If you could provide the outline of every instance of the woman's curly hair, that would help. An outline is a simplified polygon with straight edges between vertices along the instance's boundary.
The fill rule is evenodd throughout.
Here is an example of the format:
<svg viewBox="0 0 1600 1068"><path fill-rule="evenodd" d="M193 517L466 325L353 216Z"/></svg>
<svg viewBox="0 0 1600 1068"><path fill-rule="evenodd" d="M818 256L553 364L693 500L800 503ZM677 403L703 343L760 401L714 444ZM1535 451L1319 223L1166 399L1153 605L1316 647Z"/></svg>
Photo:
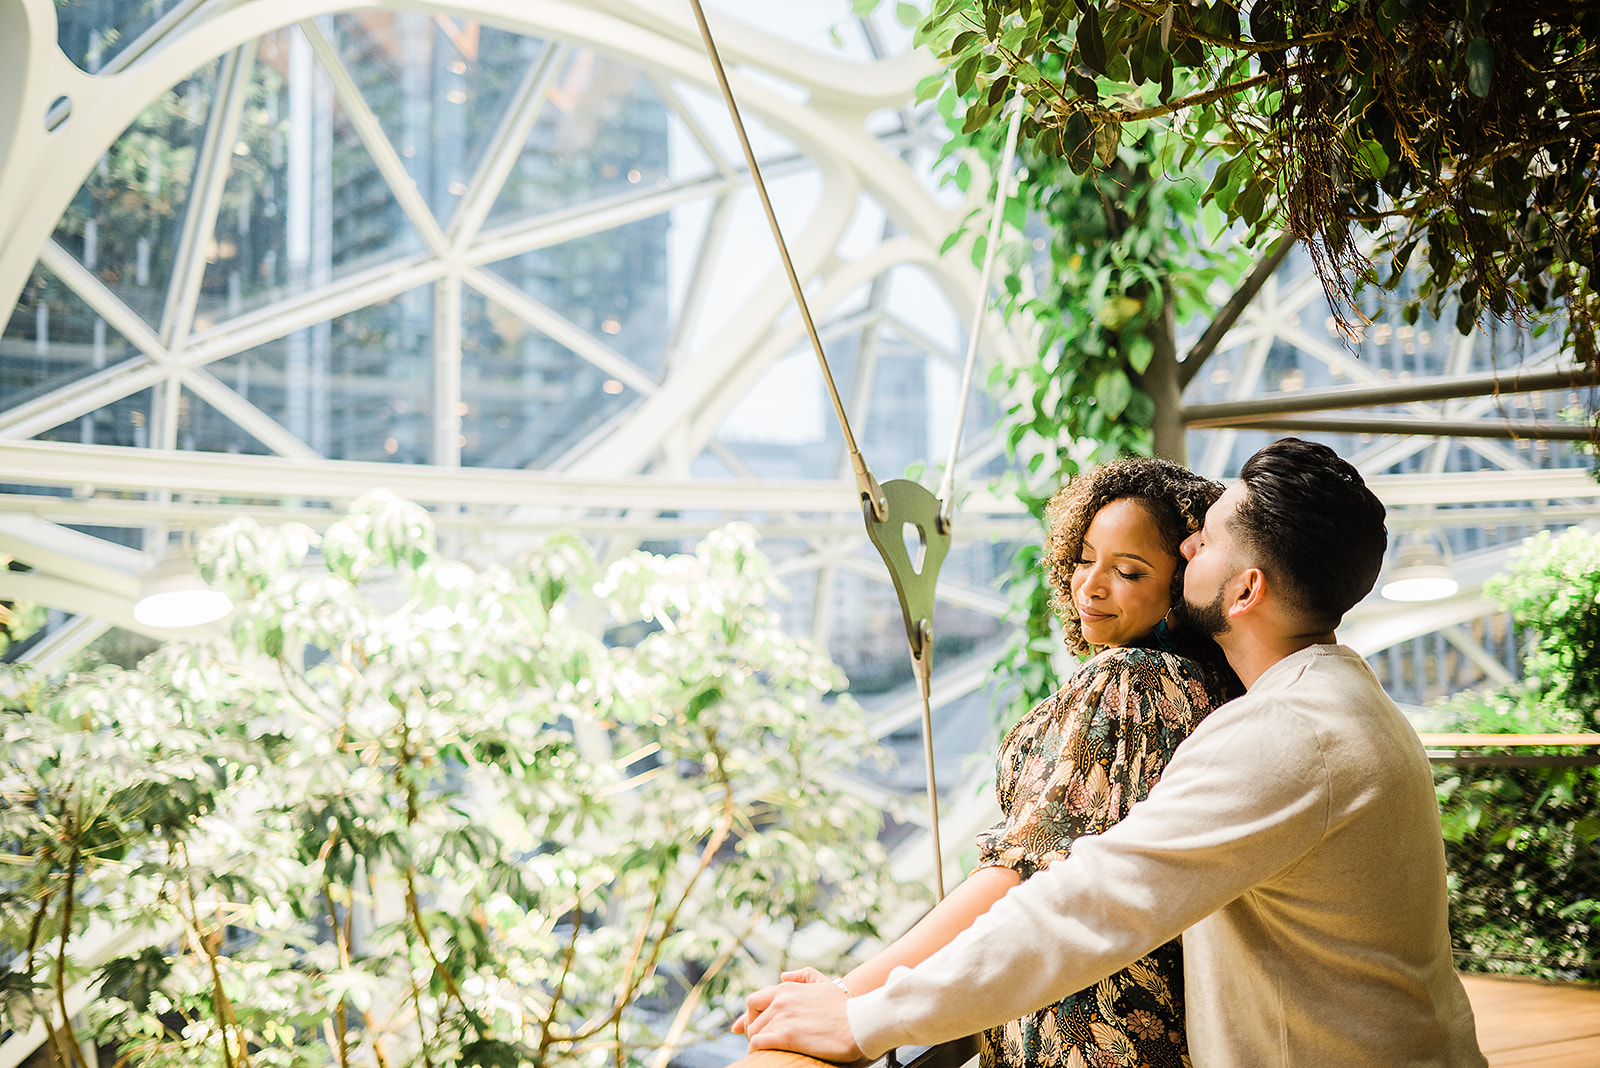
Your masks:
<svg viewBox="0 0 1600 1068"><path fill-rule="evenodd" d="M1162 539L1178 559L1171 594L1174 604L1181 599L1184 561L1178 550L1181 542L1202 525L1207 510L1223 492L1223 486L1170 461L1145 458L1128 458L1101 465L1070 480L1046 505L1047 533L1043 561L1047 581L1052 589L1052 604L1062 621L1067 645L1081 655L1093 651L1083 636L1081 622L1072 599L1070 583L1081 556L1085 534L1094 516L1106 505L1124 497L1139 502L1154 521Z"/></svg>

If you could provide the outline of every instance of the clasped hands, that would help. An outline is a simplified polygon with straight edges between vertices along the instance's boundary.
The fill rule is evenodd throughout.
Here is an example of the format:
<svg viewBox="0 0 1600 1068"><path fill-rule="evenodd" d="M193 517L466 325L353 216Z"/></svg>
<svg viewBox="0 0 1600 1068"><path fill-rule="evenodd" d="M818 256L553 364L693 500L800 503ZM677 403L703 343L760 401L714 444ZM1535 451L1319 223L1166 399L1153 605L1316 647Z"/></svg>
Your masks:
<svg viewBox="0 0 1600 1068"><path fill-rule="evenodd" d="M788 1050L842 1064L853 1064L865 1060L850 1029L846 1010L847 994L816 968L807 968L781 973L779 984L762 988L746 998L746 1011L732 1024L732 1030L747 1037L750 1050Z"/></svg>

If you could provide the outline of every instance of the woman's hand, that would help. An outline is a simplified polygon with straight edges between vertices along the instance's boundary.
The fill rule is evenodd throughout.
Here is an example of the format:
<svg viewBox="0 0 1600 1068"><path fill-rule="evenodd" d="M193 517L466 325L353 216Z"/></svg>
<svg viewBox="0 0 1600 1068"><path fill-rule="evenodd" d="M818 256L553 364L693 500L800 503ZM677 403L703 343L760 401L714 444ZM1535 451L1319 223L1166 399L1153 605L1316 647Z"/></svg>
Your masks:
<svg viewBox="0 0 1600 1068"><path fill-rule="evenodd" d="M806 968L798 972L784 973L782 983L762 989L747 997L747 1010L735 1024L734 1030L747 1035L751 1052L766 1049L789 1050L840 1064L855 1064L864 1058L850 1030L845 1006L849 996L815 969Z"/></svg>
<svg viewBox="0 0 1600 1068"><path fill-rule="evenodd" d="M780 973L780 983L826 983L831 982L829 977L815 968L809 966L797 970ZM735 1034L746 1034L752 1017L748 1007L733 1023L731 1029Z"/></svg>

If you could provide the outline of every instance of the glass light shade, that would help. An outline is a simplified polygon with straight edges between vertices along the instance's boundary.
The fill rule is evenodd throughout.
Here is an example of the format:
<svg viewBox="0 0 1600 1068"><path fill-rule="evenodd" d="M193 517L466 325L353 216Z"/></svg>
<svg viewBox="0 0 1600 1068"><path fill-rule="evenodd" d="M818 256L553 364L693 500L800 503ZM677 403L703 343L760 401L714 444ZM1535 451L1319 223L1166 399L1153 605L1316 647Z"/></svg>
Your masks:
<svg viewBox="0 0 1600 1068"><path fill-rule="evenodd" d="M133 611L134 619L142 625L159 628L178 628L201 625L220 619L233 609L231 601L226 595L207 586L183 554L169 550L160 560L142 587Z"/></svg>
<svg viewBox="0 0 1600 1068"><path fill-rule="evenodd" d="M1399 551L1397 564L1389 579L1381 588L1380 593L1386 599L1403 602L1419 602L1443 599L1456 593L1459 586L1438 548L1429 542L1403 546Z"/></svg>

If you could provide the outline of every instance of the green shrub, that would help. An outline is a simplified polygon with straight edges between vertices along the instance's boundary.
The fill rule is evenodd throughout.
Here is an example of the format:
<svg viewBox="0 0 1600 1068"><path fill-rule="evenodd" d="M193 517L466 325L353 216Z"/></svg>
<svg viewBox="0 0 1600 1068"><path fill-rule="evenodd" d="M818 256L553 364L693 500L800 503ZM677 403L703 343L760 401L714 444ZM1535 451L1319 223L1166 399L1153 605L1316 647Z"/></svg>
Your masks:
<svg viewBox="0 0 1600 1068"><path fill-rule="evenodd" d="M1600 768L1585 766L1528 767L1471 765L1439 767L1436 778L1450 876L1452 934L1462 968L1557 978L1600 979ZM1435 710L1445 729L1513 733L1582 733L1600 728L1600 536L1576 527L1557 538L1543 532L1528 541L1506 574L1489 583L1489 590L1520 624L1537 633L1524 662L1524 682L1501 690L1457 695Z"/></svg>
<svg viewBox="0 0 1600 1068"><path fill-rule="evenodd" d="M0 959L14 963L0 992L1 1023L16 1030L57 1009L79 979L102 984L83 1028L56 1037L56 1059L71 1064L79 1041L116 1042L131 1066L646 1065L725 1022L731 1000L771 977L793 933L824 916L866 933L881 911L880 811L837 785L874 748L851 701L835 666L784 631L765 603L775 588L747 527L713 532L693 556L628 555L602 574L581 542L556 538L511 567L475 568L440 555L425 511L384 494L363 500L320 538L304 527L233 523L201 547L205 571L237 599L229 638L204 647L169 646L131 670L108 668L28 691L0 716ZM602 598L614 641L573 620L575 594Z"/></svg>

